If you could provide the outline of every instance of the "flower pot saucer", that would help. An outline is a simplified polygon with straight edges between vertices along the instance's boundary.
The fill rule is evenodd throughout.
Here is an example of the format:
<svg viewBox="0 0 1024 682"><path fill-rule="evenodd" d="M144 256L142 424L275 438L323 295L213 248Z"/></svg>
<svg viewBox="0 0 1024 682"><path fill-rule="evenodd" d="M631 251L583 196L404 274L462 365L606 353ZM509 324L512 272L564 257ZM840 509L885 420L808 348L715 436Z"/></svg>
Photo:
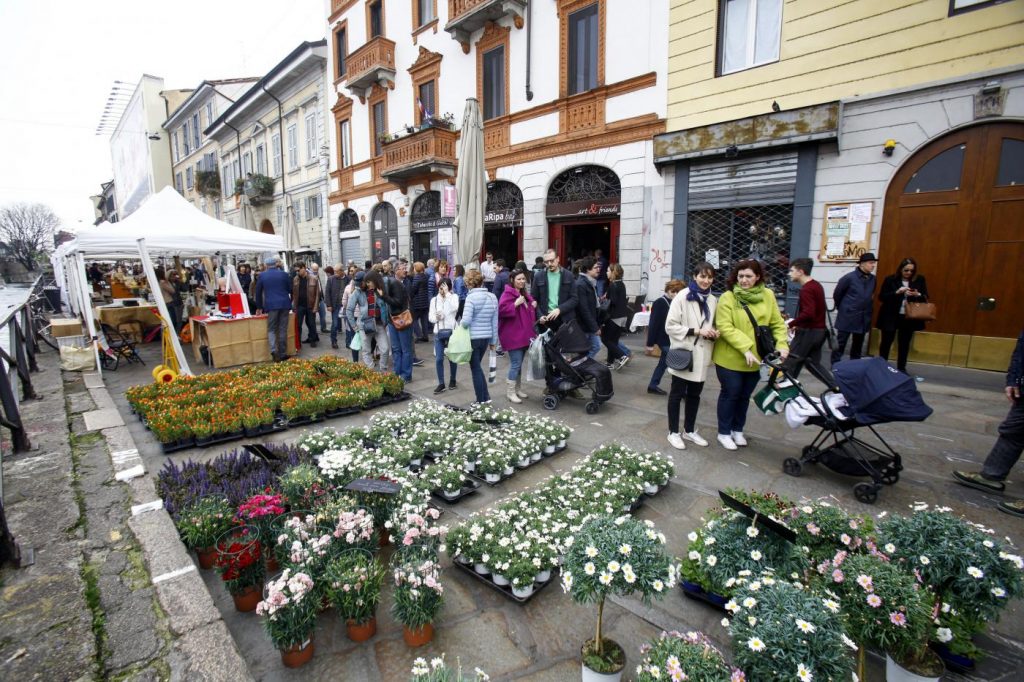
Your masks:
<svg viewBox="0 0 1024 682"><path fill-rule="evenodd" d="M534 590L528 597L518 597L513 594L511 585L503 586L497 585L491 578L491 574L481 575L475 572L471 564L462 564L458 562L453 562L453 565L470 575L514 602L525 604L536 596L542 589L555 580L554 572L547 581L540 583L534 583Z"/></svg>
<svg viewBox="0 0 1024 682"><path fill-rule="evenodd" d="M477 492L480 486L479 482L472 480L465 480L462 488L457 496L453 498L448 498L444 496L438 491L431 491L431 496L435 499L450 505L457 503L466 497Z"/></svg>
<svg viewBox="0 0 1024 682"><path fill-rule="evenodd" d="M493 487L502 483L508 479L513 477L516 473L508 474L501 473L498 481L488 481L484 475L473 472L465 474L469 477L479 482L487 485Z"/></svg>

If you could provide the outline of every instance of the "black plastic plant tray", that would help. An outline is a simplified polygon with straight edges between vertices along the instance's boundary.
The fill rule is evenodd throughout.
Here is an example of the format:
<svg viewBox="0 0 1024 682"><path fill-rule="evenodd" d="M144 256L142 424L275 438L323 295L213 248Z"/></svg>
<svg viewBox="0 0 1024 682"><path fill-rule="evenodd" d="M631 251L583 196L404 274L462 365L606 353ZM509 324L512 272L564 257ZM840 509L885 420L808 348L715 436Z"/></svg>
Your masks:
<svg viewBox="0 0 1024 682"><path fill-rule="evenodd" d="M473 569L472 565L460 563L456 561L454 565L512 601L522 604L526 603L535 597L542 589L555 580L555 572L551 571L551 577L546 581L542 583L535 583L533 593L529 596L525 598L516 597L512 591L511 585L505 586L500 586L496 584L490 579L489 575L480 575Z"/></svg>
<svg viewBox="0 0 1024 682"><path fill-rule="evenodd" d="M716 594L706 591L699 585L681 579L680 586L685 596L705 603L722 612L726 612L725 606L726 598Z"/></svg>
<svg viewBox="0 0 1024 682"><path fill-rule="evenodd" d="M179 439L170 443L161 443L161 447L164 454L170 454L179 451L195 447L195 443L194 438L186 438L184 439Z"/></svg>
<svg viewBox="0 0 1024 682"><path fill-rule="evenodd" d="M468 472L466 475L480 482L491 487L496 486L515 475L515 471L511 474L502 474L497 482L491 482L487 481L483 474L479 474L475 472Z"/></svg>
<svg viewBox="0 0 1024 682"><path fill-rule="evenodd" d="M325 412L324 416L329 419L360 413L360 409L357 407L345 407Z"/></svg>
<svg viewBox="0 0 1024 682"><path fill-rule="evenodd" d="M659 494L667 488L671 483L667 483L664 485L659 487L658 491L652 494L649 494L645 492L641 494L647 498L651 498Z"/></svg>
<svg viewBox="0 0 1024 682"><path fill-rule="evenodd" d="M431 494L434 499L450 505L456 504L468 496L477 492L480 486L479 482L472 480L466 480L458 496L450 499L443 496L437 491L432 491Z"/></svg>

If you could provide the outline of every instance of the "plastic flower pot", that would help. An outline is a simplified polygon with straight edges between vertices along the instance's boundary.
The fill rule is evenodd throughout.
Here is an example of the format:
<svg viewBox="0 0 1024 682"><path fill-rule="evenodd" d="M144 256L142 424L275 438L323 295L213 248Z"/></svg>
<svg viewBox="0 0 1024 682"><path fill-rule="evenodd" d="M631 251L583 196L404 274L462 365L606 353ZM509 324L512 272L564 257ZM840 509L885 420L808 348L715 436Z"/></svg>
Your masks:
<svg viewBox="0 0 1024 682"><path fill-rule="evenodd" d="M280 653L283 665L289 668L297 668L307 664L312 658L315 650L311 634L309 639L305 642L299 645L295 645L286 649L284 648L280 649Z"/></svg>
<svg viewBox="0 0 1024 682"><path fill-rule="evenodd" d="M377 630L377 623L376 616L364 623L358 624L351 619L346 622L346 629L348 638L355 642L360 642L367 641L375 635Z"/></svg>
<svg viewBox="0 0 1024 682"><path fill-rule="evenodd" d="M407 626L403 626L403 638L406 644L411 647L417 647L422 646L428 643L432 640L434 633L433 624L427 623L420 628L412 629Z"/></svg>

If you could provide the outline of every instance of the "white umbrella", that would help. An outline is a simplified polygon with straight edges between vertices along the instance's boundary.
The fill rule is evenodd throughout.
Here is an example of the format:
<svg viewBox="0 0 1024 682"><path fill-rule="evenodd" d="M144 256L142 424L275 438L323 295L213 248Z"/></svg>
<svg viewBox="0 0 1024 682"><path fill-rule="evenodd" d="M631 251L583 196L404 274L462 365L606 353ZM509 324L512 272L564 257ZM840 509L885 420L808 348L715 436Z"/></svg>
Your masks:
<svg viewBox="0 0 1024 682"><path fill-rule="evenodd" d="M291 195L285 194L285 220L284 231L285 251L295 251L299 249L300 245L300 240Z"/></svg>
<svg viewBox="0 0 1024 682"><path fill-rule="evenodd" d="M474 98L468 98L466 103L458 152L458 167L456 181L458 207L454 224L456 231L456 262L466 265L478 261L480 247L483 239L483 220L486 198L486 174L484 166L483 126L478 101Z"/></svg>

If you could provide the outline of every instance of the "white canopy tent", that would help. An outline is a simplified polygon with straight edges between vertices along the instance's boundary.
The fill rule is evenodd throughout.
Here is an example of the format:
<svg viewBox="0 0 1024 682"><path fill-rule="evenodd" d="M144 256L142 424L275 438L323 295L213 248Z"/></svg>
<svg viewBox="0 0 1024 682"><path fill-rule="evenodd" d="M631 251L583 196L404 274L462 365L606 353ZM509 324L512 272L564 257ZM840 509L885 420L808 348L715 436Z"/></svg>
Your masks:
<svg viewBox="0 0 1024 682"><path fill-rule="evenodd" d="M155 285L157 281L150 255L195 257L231 253L278 253L285 250L283 238L232 226L204 214L183 198L172 187L167 187L151 197L136 211L123 221L82 230L73 241L62 244L54 255L54 260L60 260L65 281L71 293L68 298L76 302L87 323L90 336L95 342L97 337L85 267L85 257L100 258L140 258L148 281L154 284L154 298L160 315L165 321L170 319L167 308ZM176 357L183 374L191 374L175 332L171 334Z"/></svg>

